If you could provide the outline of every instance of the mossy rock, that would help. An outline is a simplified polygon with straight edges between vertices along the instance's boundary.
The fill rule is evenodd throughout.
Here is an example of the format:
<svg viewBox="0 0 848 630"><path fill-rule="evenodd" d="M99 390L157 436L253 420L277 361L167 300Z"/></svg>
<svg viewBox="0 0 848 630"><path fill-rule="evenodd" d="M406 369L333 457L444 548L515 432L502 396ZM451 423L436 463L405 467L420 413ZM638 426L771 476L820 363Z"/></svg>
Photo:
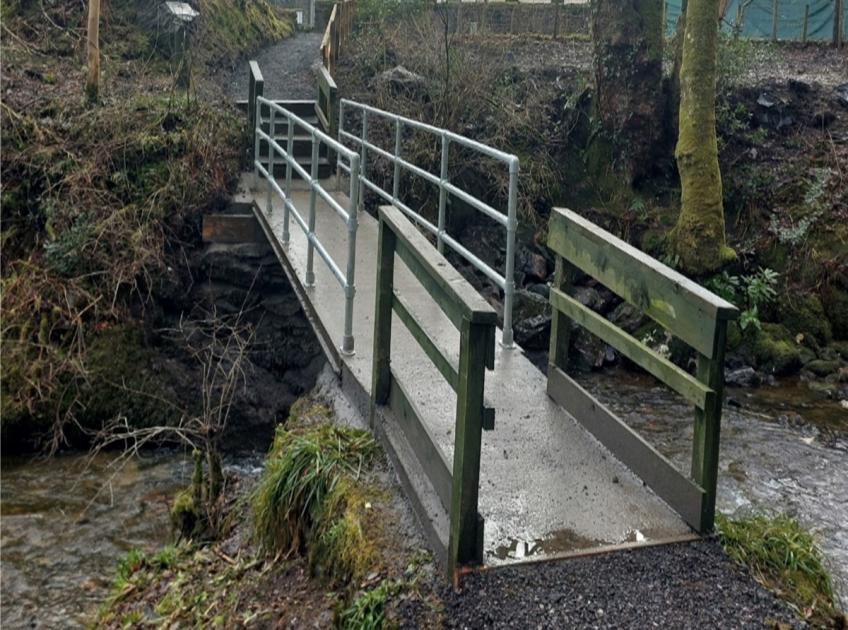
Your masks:
<svg viewBox="0 0 848 630"><path fill-rule="evenodd" d="M142 331L134 325L113 327L99 332L91 339L86 356L86 363L89 373L89 386L84 389L85 401L85 420L87 425L97 426L119 415L126 417L131 427L145 427L171 424L179 418L180 401L167 376L157 364L158 353L145 344Z"/></svg>
<svg viewBox="0 0 848 630"><path fill-rule="evenodd" d="M765 323L760 330L756 332L750 343L753 360L757 368L767 370L776 375L786 375L796 372L801 366L800 350L787 328L781 324Z"/></svg>
<svg viewBox="0 0 848 630"><path fill-rule="evenodd" d="M804 366L804 369L809 371L819 377L826 377L837 372L843 363L837 360L825 360L819 359L810 362Z"/></svg>
<svg viewBox="0 0 848 630"><path fill-rule="evenodd" d="M821 301L817 296L810 294L804 295L794 295L783 299L780 308L782 314L781 321L792 334L812 335L817 342L825 344L830 342L833 337L831 325L826 315Z"/></svg>
<svg viewBox="0 0 848 630"><path fill-rule="evenodd" d="M831 287L822 293L822 304L823 310L830 322L834 338L844 340L848 340L848 292L835 287Z"/></svg>

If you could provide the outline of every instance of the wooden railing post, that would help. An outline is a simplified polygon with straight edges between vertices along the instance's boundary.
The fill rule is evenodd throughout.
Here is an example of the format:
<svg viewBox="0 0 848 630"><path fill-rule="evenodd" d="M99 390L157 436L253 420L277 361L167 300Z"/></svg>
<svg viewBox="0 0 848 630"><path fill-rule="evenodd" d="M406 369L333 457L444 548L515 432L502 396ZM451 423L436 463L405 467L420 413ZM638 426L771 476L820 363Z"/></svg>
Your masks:
<svg viewBox="0 0 848 630"><path fill-rule="evenodd" d="M376 405L385 405L389 399L391 380L391 369L390 364L394 260L395 256L396 236L392 230L380 220L378 238L375 318L375 330L373 342L373 359L372 370L371 423L374 424L374 409Z"/></svg>
<svg viewBox="0 0 848 630"><path fill-rule="evenodd" d="M473 323L467 319L462 320L457 395L457 405L453 462L453 481L451 502L448 565L449 576L456 584L458 576L456 569L461 565L482 563L482 542L483 525L478 513L479 473L484 411L484 382L486 366L493 354L486 346L495 344L492 325Z"/></svg>
<svg viewBox="0 0 848 630"><path fill-rule="evenodd" d="M721 417L724 380L724 356L726 340L727 320L717 320L711 359L698 352L697 379L712 390L706 397L703 411L696 408L693 439L692 467L691 474L693 479L705 492L701 509L701 532L708 532L713 529L716 503Z"/></svg>
<svg viewBox="0 0 848 630"><path fill-rule="evenodd" d="M553 308L551 327L549 353L549 364L566 371L572 324L571 320L561 311ZM555 258L555 267L553 287L567 293L572 283L575 269L558 254Z"/></svg>

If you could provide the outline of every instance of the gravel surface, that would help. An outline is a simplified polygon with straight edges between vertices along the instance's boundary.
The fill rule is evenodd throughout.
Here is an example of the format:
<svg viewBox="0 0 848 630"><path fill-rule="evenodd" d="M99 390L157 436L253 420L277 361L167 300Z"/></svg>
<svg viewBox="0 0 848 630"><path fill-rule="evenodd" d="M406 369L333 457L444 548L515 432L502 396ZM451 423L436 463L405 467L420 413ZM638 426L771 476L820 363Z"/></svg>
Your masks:
<svg viewBox="0 0 848 630"><path fill-rule="evenodd" d="M747 572L728 559L715 542L699 541L555 562L547 562L488 571L466 577L458 594L445 589L444 625L449 628L725 628L764 628L766 623L782 622L794 627L802 627L785 604L754 582Z"/></svg>
<svg viewBox="0 0 848 630"><path fill-rule="evenodd" d="M259 64L265 83L265 96L274 99L315 99L317 89L316 71L320 63L320 46L323 32L298 32L292 37L283 40L261 51L253 57ZM231 99L247 99L248 87L247 72L241 69L233 74L227 88Z"/></svg>

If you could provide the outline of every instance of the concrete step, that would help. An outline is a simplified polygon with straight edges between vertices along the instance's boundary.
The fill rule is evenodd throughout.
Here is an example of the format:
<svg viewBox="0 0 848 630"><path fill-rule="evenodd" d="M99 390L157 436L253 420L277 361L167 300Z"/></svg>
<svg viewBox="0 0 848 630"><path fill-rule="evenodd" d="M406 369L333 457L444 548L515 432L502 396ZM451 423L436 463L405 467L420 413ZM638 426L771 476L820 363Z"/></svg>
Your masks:
<svg viewBox="0 0 848 630"><path fill-rule="evenodd" d="M315 112L316 101L312 100L274 100L275 103L291 112L299 117L314 116ZM236 106L240 111L247 112L247 99L236 100ZM269 115L269 108L263 105L261 109L261 115L266 119Z"/></svg>
<svg viewBox="0 0 848 630"><path fill-rule="evenodd" d="M286 120L281 118L276 118L274 128L275 136L285 136L288 132L288 124ZM323 131L316 115L302 117L303 121ZM270 118L263 117L260 123L260 128L266 133L270 133ZM303 126L295 124L294 129L295 135L304 135L308 132Z"/></svg>

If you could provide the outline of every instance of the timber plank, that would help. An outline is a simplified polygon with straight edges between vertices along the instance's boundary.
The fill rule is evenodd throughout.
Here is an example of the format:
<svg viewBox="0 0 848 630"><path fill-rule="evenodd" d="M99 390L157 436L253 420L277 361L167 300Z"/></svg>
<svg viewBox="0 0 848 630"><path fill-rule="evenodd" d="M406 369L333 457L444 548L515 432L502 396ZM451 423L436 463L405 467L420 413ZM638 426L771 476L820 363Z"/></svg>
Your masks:
<svg viewBox="0 0 848 630"><path fill-rule="evenodd" d="M412 313L403 298L395 290L392 305L394 310L422 349L434 364L448 383L456 392L458 379L457 370L450 361L436 345L425 331L422 325Z"/></svg>
<svg viewBox="0 0 848 630"><path fill-rule="evenodd" d="M392 206L380 206L380 219L390 225L398 240L398 253L413 273L444 309L446 305L438 298L447 297L450 302L457 304L459 313L475 323L497 324L497 315L491 306L432 245L398 209ZM456 312L445 311L459 329L461 323L456 316Z"/></svg>
<svg viewBox="0 0 848 630"><path fill-rule="evenodd" d="M392 374L389 398L389 405L402 430L433 487L436 491L444 508L449 511L451 504L451 495L453 482L448 462L426 425L422 422L420 414L403 387Z"/></svg>
<svg viewBox="0 0 848 630"><path fill-rule="evenodd" d="M548 244L551 249L628 301L708 358L712 357L717 320L728 320L738 318L738 308L711 293L696 283L573 212L563 208L554 208L550 219Z"/></svg>
<svg viewBox="0 0 848 630"><path fill-rule="evenodd" d="M619 328L599 314L584 306L577 300L551 286L550 295L550 302L553 308L564 313L570 318L613 347L701 409L705 409L707 396L713 392L709 387L651 349L638 340Z"/></svg>
<svg viewBox="0 0 848 630"><path fill-rule="evenodd" d="M569 410L573 417L588 430L618 458L647 484L691 526L698 531L702 531L702 504L706 492L686 477L670 462L635 432L560 369L551 363L548 374L548 394L556 402Z"/></svg>

